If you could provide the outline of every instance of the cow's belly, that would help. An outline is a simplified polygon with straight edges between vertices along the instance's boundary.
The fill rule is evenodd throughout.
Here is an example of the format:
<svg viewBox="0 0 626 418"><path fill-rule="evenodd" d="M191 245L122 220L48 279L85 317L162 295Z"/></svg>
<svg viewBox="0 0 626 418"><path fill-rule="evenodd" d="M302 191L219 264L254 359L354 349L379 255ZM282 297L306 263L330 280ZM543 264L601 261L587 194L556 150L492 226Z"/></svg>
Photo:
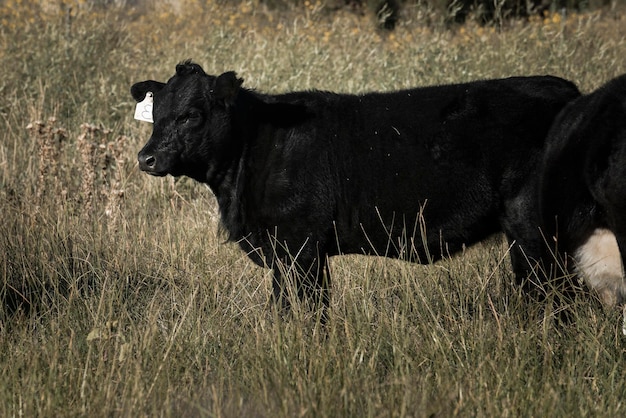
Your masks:
<svg viewBox="0 0 626 418"><path fill-rule="evenodd" d="M339 248L331 252L337 254L343 254L353 253L391 257L424 264L430 263L451 255L501 230L495 216L489 216L481 213L478 217L461 218L447 222L430 222L429 217L415 216L393 216L386 219L377 212L377 217L367 217L367 222L363 219L354 219L349 224L337 223L335 230L338 234L330 241L338 244Z"/></svg>

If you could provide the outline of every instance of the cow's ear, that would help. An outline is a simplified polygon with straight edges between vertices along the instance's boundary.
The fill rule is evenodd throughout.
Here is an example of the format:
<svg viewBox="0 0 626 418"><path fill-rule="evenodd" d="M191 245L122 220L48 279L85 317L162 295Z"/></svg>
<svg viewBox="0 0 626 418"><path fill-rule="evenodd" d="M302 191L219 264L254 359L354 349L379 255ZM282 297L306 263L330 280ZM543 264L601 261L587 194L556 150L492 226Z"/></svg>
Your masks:
<svg viewBox="0 0 626 418"><path fill-rule="evenodd" d="M131 94L136 101L139 102L143 101L145 97L147 92L155 93L161 90L166 84L161 82L150 80L140 82L133 85L130 90Z"/></svg>
<svg viewBox="0 0 626 418"><path fill-rule="evenodd" d="M214 98L223 102L227 107L235 103L235 100L243 82L243 79L237 77L235 72L229 71L218 76L215 81L212 91Z"/></svg>

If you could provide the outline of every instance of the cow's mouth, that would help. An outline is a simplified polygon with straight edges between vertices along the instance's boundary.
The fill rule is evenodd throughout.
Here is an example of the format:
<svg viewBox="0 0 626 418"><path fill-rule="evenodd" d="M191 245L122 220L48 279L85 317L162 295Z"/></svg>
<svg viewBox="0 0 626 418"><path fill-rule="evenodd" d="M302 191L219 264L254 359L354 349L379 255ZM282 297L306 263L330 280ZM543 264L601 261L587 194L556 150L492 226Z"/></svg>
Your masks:
<svg viewBox="0 0 626 418"><path fill-rule="evenodd" d="M165 172L148 170L143 170L143 169L141 170L147 173L148 174L157 177L163 177L167 175L169 173Z"/></svg>

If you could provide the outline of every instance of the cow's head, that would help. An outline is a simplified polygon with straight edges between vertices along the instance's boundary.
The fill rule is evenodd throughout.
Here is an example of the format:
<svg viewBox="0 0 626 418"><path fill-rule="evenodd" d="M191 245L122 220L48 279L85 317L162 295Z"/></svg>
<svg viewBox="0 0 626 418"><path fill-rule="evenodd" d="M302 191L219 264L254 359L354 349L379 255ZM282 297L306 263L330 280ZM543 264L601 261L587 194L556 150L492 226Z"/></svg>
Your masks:
<svg viewBox="0 0 626 418"><path fill-rule="evenodd" d="M138 102L142 101L148 92L153 93L153 115L154 125L151 137L138 154L139 169L156 176L163 176L169 174L176 176L186 175L201 181L205 180L212 159L218 158L224 147L228 146L231 124L230 110L236 99L243 80L237 78L235 72L227 72L217 77L207 75L199 65L189 62L184 62L176 66L176 74L166 83L150 80L134 84L131 88L131 94Z"/></svg>

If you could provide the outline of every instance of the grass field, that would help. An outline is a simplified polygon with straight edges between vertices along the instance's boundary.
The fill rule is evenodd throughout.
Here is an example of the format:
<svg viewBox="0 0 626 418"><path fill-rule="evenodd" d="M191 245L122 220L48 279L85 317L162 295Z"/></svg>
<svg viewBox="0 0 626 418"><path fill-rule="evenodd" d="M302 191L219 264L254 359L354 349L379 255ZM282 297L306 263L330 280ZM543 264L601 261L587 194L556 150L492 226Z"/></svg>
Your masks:
<svg viewBox="0 0 626 418"><path fill-rule="evenodd" d="M240 2L181 0L172 6L158 0L147 0L135 8L97 7L78 1L3 0L0 4L0 238L1 309L0 318L0 417L64 416L366 417L481 416L619 417L626 415L626 340L621 334L621 313L605 310L586 295L573 302L571 323L557 324L543 305L528 303L514 286L504 240L498 236L432 266L419 266L392 260L356 256L336 257L330 262L334 280L329 324L323 329L310 312L296 308L292 319L280 320L267 305L271 291L270 272L257 267L219 235L215 201L207 189L187 179L153 178L138 172L135 155L150 134L151 125L132 120L134 105L128 92L131 84L146 79L167 80L178 62L191 57L212 74L235 69L249 87L268 92L316 88L346 92L385 90L514 75L551 74L571 79L586 93L626 70L626 9L620 7L581 14L554 14L492 26L445 27L438 15L425 8L407 7L395 32L377 32L372 18L345 11L329 13L320 2L306 1L296 10L271 11L254 1Z"/></svg>

